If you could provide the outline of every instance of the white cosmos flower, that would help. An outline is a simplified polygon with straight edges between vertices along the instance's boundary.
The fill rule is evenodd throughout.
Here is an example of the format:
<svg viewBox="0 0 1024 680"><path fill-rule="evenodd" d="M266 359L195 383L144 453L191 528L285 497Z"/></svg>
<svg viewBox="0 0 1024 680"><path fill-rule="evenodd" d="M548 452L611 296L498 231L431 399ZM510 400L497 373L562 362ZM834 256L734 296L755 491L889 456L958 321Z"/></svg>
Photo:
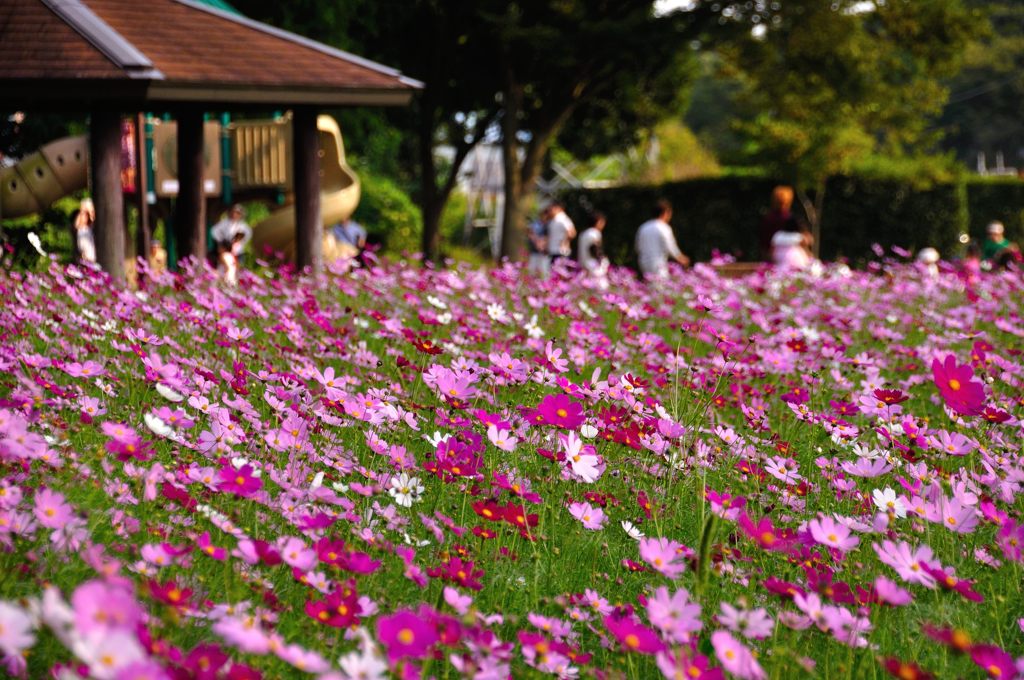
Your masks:
<svg viewBox="0 0 1024 680"><path fill-rule="evenodd" d="M524 327L524 329L531 338L540 338L544 336L544 332L537 324L537 314L532 315L530 320Z"/></svg>
<svg viewBox="0 0 1024 680"><path fill-rule="evenodd" d="M335 482L330 486L336 491L340 493L346 493L349 489L348 485L341 482Z"/></svg>
<svg viewBox="0 0 1024 680"><path fill-rule="evenodd" d="M429 443L435 448L441 443L446 441L450 438L451 434L443 434L439 431L435 431L432 435L424 435L424 439Z"/></svg>
<svg viewBox="0 0 1024 680"><path fill-rule="evenodd" d="M442 324L446 325L450 323L452 319L452 316L450 312L443 312L437 316L437 321Z"/></svg>
<svg viewBox="0 0 1024 680"><path fill-rule="evenodd" d="M892 512L898 518L906 518L906 508L902 501L898 498L894 490L888 487L883 490L874 489L872 495L873 501L878 508L883 512Z"/></svg>
<svg viewBox="0 0 1024 680"><path fill-rule="evenodd" d="M623 529L627 534L631 538L638 541L646 536L636 525L629 521L624 520L620 522Z"/></svg>
<svg viewBox="0 0 1024 680"><path fill-rule="evenodd" d="M499 323L503 323L507 318L507 313L503 306L497 303L493 303L487 306L487 313L492 320Z"/></svg>
<svg viewBox="0 0 1024 680"><path fill-rule="evenodd" d="M316 489L322 486L325 474L323 471L319 471L314 477L311 483L311 489Z"/></svg>
<svg viewBox="0 0 1024 680"><path fill-rule="evenodd" d="M161 383L156 383L156 389L159 394L168 400L175 403L183 401L185 397L169 387Z"/></svg>
<svg viewBox="0 0 1024 680"><path fill-rule="evenodd" d="M147 412L144 416L144 421L147 427L155 434L161 437L173 439L175 434L173 429L160 418Z"/></svg>
<svg viewBox="0 0 1024 680"><path fill-rule="evenodd" d="M584 438L591 439L598 435L598 429L594 426L590 424L584 424L580 429L580 435Z"/></svg>
<svg viewBox="0 0 1024 680"><path fill-rule="evenodd" d="M419 478L410 476L404 472L390 480L391 487L388 491L398 505L405 507L411 507L413 503L419 500L425 489L420 483Z"/></svg>
<svg viewBox="0 0 1024 680"><path fill-rule="evenodd" d="M34 232L29 232L27 236L30 243L33 247L38 253L40 255L45 257L48 254L43 250L39 236Z"/></svg>
<svg viewBox="0 0 1024 680"><path fill-rule="evenodd" d="M447 310L447 304L437 297L432 295L428 295L426 299L428 303L437 308L443 310Z"/></svg>

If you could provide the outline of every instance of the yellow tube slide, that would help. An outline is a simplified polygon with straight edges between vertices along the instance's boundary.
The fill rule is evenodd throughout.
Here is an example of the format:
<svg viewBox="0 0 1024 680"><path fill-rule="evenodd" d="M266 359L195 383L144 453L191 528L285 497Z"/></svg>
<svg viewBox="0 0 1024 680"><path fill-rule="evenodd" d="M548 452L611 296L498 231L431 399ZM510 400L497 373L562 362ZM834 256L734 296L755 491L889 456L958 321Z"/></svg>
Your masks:
<svg viewBox="0 0 1024 680"><path fill-rule="evenodd" d="M58 139L45 145L19 162L14 166L0 169L0 218L14 218L41 212L59 198L88 186L88 141L85 135Z"/></svg>
<svg viewBox="0 0 1024 680"><path fill-rule="evenodd" d="M344 147L339 126L333 117L321 115L317 120L321 158L321 215L325 230L323 249L325 260L332 260L342 256L332 236L326 232L331 226L350 217L357 207L360 196L360 186L358 178L345 161ZM254 252L261 255L267 245L274 251L283 253L286 259L295 260L295 211L293 205L287 205L272 212L269 217L254 226L252 243Z"/></svg>

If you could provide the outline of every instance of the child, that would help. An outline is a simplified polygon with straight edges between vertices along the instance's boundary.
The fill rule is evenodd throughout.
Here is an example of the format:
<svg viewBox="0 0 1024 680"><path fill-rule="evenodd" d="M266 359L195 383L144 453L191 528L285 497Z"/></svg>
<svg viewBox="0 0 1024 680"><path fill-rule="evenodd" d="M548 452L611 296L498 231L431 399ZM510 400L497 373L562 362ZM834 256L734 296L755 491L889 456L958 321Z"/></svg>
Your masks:
<svg viewBox="0 0 1024 680"><path fill-rule="evenodd" d="M229 286L233 286L237 285L238 279L238 262L241 255L245 240L245 234L241 232L237 232L233 236L228 247L221 250L220 258L221 262L224 267L224 280Z"/></svg>

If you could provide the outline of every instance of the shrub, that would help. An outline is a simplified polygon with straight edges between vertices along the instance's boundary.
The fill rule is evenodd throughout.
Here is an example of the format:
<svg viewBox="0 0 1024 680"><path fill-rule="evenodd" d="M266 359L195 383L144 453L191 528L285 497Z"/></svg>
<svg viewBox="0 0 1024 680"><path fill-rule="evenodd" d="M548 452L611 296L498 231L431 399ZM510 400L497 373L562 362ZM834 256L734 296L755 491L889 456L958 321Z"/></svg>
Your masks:
<svg viewBox="0 0 1024 680"><path fill-rule="evenodd" d="M369 242L382 244L383 251L394 254L399 254L403 252L419 252L421 244L422 222L421 213L406 192L390 179L364 170L359 172L362 188L360 203L353 217L367 229Z"/></svg>

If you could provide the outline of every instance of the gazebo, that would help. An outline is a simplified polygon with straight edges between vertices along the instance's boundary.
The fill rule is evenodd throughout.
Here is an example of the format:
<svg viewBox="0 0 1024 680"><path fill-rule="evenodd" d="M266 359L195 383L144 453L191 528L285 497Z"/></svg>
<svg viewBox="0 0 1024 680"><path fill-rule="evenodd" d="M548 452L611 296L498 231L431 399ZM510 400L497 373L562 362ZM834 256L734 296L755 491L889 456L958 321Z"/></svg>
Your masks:
<svg viewBox="0 0 1024 680"><path fill-rule="evenodd" d="M4 0L0 5L0 92L5 106L14 109L90 113L90 172L97 219L94 228L98 263L116 279L124 279L125 231L121 182L121 116L148 110L170 111L177 120L178 193L174 219L180 257L206 255L205 199L203 189L203 112L292 109L293 116L293 166L297 267L322 267L317 111L328 106L404 106L422 85L393 69L300 36L195 0Z"/></svg>

